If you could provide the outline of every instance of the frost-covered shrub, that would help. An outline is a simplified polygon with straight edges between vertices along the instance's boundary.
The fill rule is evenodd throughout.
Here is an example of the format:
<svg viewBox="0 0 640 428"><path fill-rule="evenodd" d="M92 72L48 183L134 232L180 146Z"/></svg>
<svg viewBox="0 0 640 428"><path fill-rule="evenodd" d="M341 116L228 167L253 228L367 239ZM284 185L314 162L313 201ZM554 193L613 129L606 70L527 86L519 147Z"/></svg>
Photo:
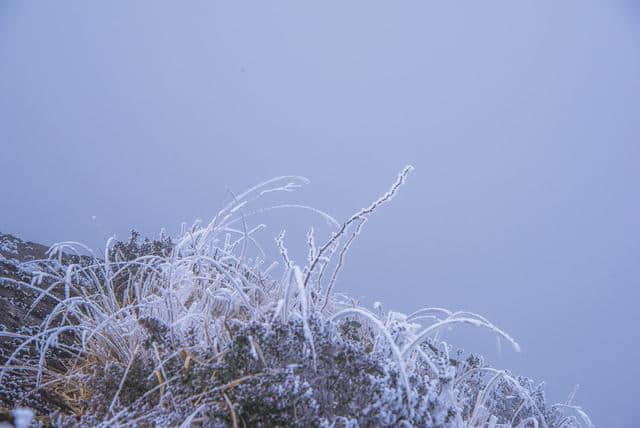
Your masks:
<svg viewBox="0 0 640 428"><path fill-rule="evenodd" d="M131 230L129 240L125 242L123 241L116 241L110 251L110 259L117 259L123 261L132 261L144 256L156 256L160 257L170 255L172 249L174 244L169 236L163 231L158 239L154 240L146 238L140 242L140 233L135 230Z"/></svg>
<svg viewBox="0 0 640 428"><path fill-rule="evenodd" d="M62 403L43 410L53 411L50 421L61 426L308 426L549 427L590 426L587 416L569 400L564 404L547 406L541 386L485 365L480 356L463 357L440 339L441 330L463 323L484 328L520 349L517 343L505 332L475 313L426 307L410 314L386 311L377 303L372 311L334 290L351 244L357 238L370 215L394 197L412 169L408 166L383 196L342 223L322 211L299 205L280 205L250 210L252 204L273 192L290 192L306 182L302 177L277 177L238 195L207 224L197 223L173 240L164 235L159 241L141 241L135 231L128 242L108 242L103 256L68 256L78 245L66 242L53 246L38 271L10 283L35 293L35 301L24 308L27 313L46 300L49 309L31 332L7 330L0 334L16 343L4 356L0 370L0 386L19 380L29 385L5 400L8 408L29 403L29 397L46 392ZM280 267L265 263L266 256L254 235L264 227L247 224L253 214L279 208L299 208L319 214L333 229L320 246L312 228L308 235L306 264L298 265L289 257L282 232L275 241L282 259Z"/></svg>

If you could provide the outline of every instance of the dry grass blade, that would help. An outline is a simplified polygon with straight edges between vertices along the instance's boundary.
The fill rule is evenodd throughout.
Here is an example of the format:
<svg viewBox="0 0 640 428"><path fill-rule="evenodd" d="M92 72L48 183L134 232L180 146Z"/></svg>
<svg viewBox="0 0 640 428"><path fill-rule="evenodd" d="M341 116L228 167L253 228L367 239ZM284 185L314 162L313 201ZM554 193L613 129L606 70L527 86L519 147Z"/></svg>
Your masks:
<svg viewBox="0 0 640 428"><path fill-rule="evenodd" d="M223 392L222 394L231 414L232 422L232 426L233 428L237 428L238 426L237 416L233 405L228 396Z"/></svg>

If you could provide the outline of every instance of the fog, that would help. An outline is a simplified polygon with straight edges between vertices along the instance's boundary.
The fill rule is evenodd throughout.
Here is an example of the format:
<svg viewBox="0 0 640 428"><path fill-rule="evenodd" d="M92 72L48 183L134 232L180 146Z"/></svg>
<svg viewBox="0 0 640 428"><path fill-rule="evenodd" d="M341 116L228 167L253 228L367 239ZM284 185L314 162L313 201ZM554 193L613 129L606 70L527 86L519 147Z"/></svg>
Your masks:
<svg viewBox="0 0 640 428"><path fill-rule="evenodd" d="M312 205L342 220L383 193L406 163L416 168L397 198L375 214L352 249L337 287L369 304L378 299L389 309L409 312L425 305L472 310L486 316L519 340L523 352L497 351L491 334L467 327L448 335L448 340L468 351L482 352L490 363L547 383L548 398L562 401L579 382L577 399L599 427L632 427L637 407L640 350L637 306L640 295L640 9L629 1L454 2L300 1L164 2L2 1L0 8L0 230L43 244L76 239L99 249L112 234L124 239L133 226L147 236L156 236L162 227L175 234L182 223L212 217L229 195L275 175L298 174L310 178L311 184L281 200ZM267 215L268 228L259 235L266 248L274 249L273 237L285 227L292 258L302 261L306 227L313 224L326 237L322 221L305 211L285 210Z"/></svg>

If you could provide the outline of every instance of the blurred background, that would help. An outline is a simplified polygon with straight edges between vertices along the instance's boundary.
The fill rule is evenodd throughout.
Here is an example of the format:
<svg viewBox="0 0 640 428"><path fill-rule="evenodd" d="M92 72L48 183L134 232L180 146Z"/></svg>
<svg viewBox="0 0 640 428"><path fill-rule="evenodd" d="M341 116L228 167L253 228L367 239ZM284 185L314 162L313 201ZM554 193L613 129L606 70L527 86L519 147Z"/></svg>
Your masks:
<svg viewBox="0 0 640 428"><path fill-rule="evenodd" d="M45 244L75 239L100 249L111 234L125 240L131 227L153 238L163 227L175 235L182 223L210 219L229 195L273 176L300 173L313 182L299 193L274 196L276 200L313 205L343 220L382 194L407 162L417 168L396 199L373 216L350 254L338 287L369 305L377 299L388 309L409 312L427 305L480 312L519 339L524 352L498 351L493 337L485 331L464 327L446 336L452 344L484 355L489 363L545 382L550 401L564 401L576 383L581 385L575 401L585 407L598 427L636 427L640 351L637 307L640 291L640 6L636 1L406 2L350 1L114 2L25 2L5 0L0 5L0 231ZM306 227L314 224L319 241L330 233L321 220L304 211L282 211L259 218L270 226L260 236L265 248L274 251L273 237L284 227L293 260L303 263Z"/></svg>

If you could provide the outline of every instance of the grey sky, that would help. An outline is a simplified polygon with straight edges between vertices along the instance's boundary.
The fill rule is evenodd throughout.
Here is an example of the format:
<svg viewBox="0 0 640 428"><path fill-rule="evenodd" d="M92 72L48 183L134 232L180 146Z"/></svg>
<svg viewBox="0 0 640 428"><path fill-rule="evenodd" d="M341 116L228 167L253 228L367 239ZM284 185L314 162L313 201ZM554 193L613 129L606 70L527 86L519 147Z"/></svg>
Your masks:
<svg viewBox="0 0 640 428"><path fill-rule="evenodd" d="M496 353L493 339L485 332L468 329L450 336L452 343L485 353L491 363L546 382L549 397L562 401L576 382L582 385L577 397L600 427L632 427L637 405L640 351L638 304L640 285L640 8L632 1L424 2L333 1L125 2L2 1L0 9L0 230L42 243L73 239L99 246L110 233L123 237L132 226L151 236L163 227L174 233L182 222L208 218L219 208L227 187L236 191L278 174L302 174L313 182L288 200L315 205L342 219L383 192L406 162L417 168L397 199L374 216L350 256L339 287L367 301L381 300L387 307L408 312L425 305L474 310L487 316L520 340L524 353ZM291 225L287 240L294 250L304 242L304 226L319 222L305 213L285 212L270 216L277 225L261 234L268 246L283 223Z"/></svg>

